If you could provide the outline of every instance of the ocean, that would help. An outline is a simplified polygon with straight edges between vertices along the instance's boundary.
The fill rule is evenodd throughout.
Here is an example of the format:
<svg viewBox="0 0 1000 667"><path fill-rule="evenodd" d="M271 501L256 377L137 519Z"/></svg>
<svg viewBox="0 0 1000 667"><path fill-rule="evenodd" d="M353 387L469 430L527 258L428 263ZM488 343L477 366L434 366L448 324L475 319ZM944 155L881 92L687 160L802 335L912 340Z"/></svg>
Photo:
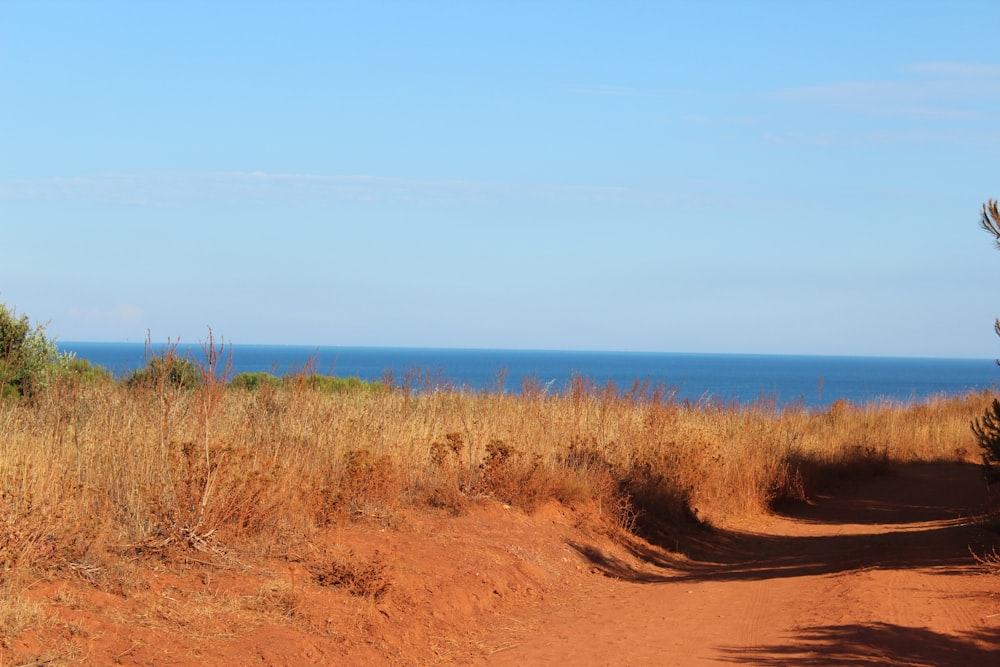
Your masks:
<svg viewBox="0 0 1000 667"><path fill-rule="evenodd" d="M441 386L473 391L501 389L516 394L526 379L555 394L566 389L575 375L602 388L611 382L621 391L628 391L637 383L665 389L681 401L751 403L762 399L783 406L795 403L821 410L840 398L858 404L877 402L914 403L937 397L994 389L1000 377L1000 369L992 359L960 359L790 355L602 352L350 347L322 347L236 344L232 348L233 373L266 371L279 376L308 368L319 373L379 381L391 375L396 383L407 382L418 390ZM146 346L136 343L59 343L59 349L102 366L120 378L145 364ZM177 352L196 361L203 355L199 344L179 346Z"/></svg>

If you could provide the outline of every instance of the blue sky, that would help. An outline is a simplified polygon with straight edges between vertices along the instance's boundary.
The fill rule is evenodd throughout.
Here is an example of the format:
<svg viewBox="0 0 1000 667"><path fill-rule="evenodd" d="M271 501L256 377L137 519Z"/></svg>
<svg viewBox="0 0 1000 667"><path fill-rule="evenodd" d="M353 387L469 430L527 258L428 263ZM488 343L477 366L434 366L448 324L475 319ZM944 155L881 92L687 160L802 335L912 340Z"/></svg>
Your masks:
<svg viewBox="0 0 1000 667"><path fill-rule="evenodd" d="M1000 255L977 225L981 204L1000 195L1000 57L995 46L1000 3L991 1L685 2L70 2L3 0L0 4L0 297L65 341L128 341L205 338L208 326L234 343L980 357L997 357L1000 343L993 333Z"/></svg>

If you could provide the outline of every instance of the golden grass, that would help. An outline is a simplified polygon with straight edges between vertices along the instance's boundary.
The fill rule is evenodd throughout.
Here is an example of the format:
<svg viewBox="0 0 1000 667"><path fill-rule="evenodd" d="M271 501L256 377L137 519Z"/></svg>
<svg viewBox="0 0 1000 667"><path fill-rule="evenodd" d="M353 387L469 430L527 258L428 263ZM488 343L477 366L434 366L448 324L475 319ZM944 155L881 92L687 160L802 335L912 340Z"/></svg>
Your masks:
<svg viewBox="0 0 1000 667"><path fill-rule="evenodd" d="M630 528L634 521L706 519L764 511L779 497L803 497L838 474L873 474L894 461L970 458L976 447L968 424L984 410L991 396L978 394L911 405L888 404L861 406L839 403L824 413L775 406L689 405L644 392L625 395L578 380L564 393L553 396L529 387L521 394L360 390L330 395L296 382L249 392L208 384L195 390L65 382L54 386L34 403L0 405L0 578L30 567L100 568L111 553L154 554L179 547L220 555L224 545L267 545L338 521L363 520L391 526L405 508L435 507L458 513L468 503L486 497L528 509L550 500L595 507L612 524Z"/></svg>

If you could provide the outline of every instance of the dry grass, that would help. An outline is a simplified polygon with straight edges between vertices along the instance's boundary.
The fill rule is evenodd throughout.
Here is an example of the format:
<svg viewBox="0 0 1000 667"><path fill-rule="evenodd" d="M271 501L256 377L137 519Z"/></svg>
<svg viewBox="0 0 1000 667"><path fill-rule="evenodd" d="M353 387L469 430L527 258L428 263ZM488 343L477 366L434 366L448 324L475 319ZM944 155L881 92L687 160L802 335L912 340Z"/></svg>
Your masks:
<svg viewBox="0 0 1000 667"><path fill-rule="evenodd" d="M778 499L803 498L840 477L879 474L894 462L972 458L977 446L968 423L983 413L993 396L977 394L914 405L836 405L822 413L761 403L753 406L681 403L665 392L598 388L578 378L566 392L552 395L528 384L520 394L365 388L329 394L304 381L237 390L212 381L187 391L162 382L129 387L122 383L59 382L31 402L0 404L0 657L12 638L61 620L22 593L35 582L54 579L135 602L137 608L112 621L198 637L233 637L263 618L330 634L330 623L304 613L303 592L281 578L265 581L255 594L151 591L148 572L191 565L203 572L239 571L264 557L303 563L317 585L335 587L372 606L393 589L391 569L378 553L366 557L344 547L316 551L310 538L328 527L357 521L390 530L418 511L462 514L475 502L500 502L527 511L551 501L572 505L613 533L632 531L663 538L691 523L767 511ZM64 587L52 605L70 609L85 606L84 597ZM73 661L70 644L46 659ZM995 553L980 562L995 564Z"/></svg>
<svg viewBox="0 0 1000 667"><path fill-rule="evenodd" d="M564 393L553 395L528 387L519 395L449 391L358 390L329 395L301 382L248 390L224 389L211 382L196 390L66 382L53 387L35 403L0 404L0 583L12 583L31 571L73 567L97 585L125 594L133 587L127 567L114 569L113 562L182 550L202 552L206 560L221 560L231 547L261 556L323 526L346 521L366 521L390 528L408 510L423 508L459 513L470 503L487 497L528 510L550 500L595 508L609 526L648 528L648 523L717 518L763 511L779 498L802 497L839 475L875 474L894 461L969 458L976 447L968 423L983 412L991 397L983 393L913 405L835 406L824 414L772 406L687 405L647 390L624 394L578 380Z"/></svg>
<svg viewBox="0 0 1000 667"><path fill-rule="evenodd" d="M0 591L0 644L6 644L7 638L16 636L25 630L31 628L36 628L45 623L46 616L40 604L25 599L20 593L5 586Z"/></svg>
<svg viewBox="0 0 1000 667"><path fill-rule="evenodd" d="M340 587L351 595L378 600L387 592L391 585L387 572L388 568L380 555L376 552L371 558L365 559L360 557L350 549L342 554L335 555L324 562L307 567L319 585Z"/></svg>

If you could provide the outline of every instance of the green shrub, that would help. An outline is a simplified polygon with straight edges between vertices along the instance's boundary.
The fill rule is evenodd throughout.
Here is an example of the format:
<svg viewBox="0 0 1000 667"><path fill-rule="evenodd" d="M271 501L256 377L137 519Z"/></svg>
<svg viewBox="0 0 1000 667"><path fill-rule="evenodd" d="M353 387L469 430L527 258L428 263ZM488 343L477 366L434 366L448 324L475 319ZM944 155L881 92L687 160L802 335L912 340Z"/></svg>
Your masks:
<svg viewBox="0 0 1000 667"><path fill-rule="evenodd" d="M230 386L234 388L255 391L264 386L277 386L281 384L281 380L273 374L266 372L242 372L233 377Z"/></svg>
<svg viewBox="0 0 1000 667"><path fill-rule="evenodd" d="M153 389L161 385L183 389L194 389L202 385L202 372L191 360L168 353L160 356L155 356L148 359L146 367L135 371L124 381L129 388L142 387Z"/></svg>
<svg viewBox="0 0 1000 667"><path fill-rule="evenodd" d="M382 383L363 380L357 377L340 377L317 374L312 374L300 379L294 378L290 381L303 380L308 388L330 394L354 391L376 391L382 387Z"/></svg>
<svg viewBox="0 0 1000 667"><path fill-rule="evenodd" d="M982 417L972 422L971 426L981 452L984 475L989 484L1000 480L1000 401L993 399L991 405Z"/></svg>
<svg viewBox="0 0 1000 667"><path fill-rule="evenodd" d="M0 303L0 397L7 398L33 397L47 385L54 366L59 362L59 355L55 343L45 335L44 325L31 326L27 315L18 316L15 309L7 307L6 303Z"/></svg>
<svg viewBox="0 0 1000 667"><path fill-rule="evenodd" d="M100 365L94 365L86 358L78 358L72 354L63 354L59 360L58 367L60 376L71 378L86 384L92 384L111 381L114 377L107 369Z"/></svg>

